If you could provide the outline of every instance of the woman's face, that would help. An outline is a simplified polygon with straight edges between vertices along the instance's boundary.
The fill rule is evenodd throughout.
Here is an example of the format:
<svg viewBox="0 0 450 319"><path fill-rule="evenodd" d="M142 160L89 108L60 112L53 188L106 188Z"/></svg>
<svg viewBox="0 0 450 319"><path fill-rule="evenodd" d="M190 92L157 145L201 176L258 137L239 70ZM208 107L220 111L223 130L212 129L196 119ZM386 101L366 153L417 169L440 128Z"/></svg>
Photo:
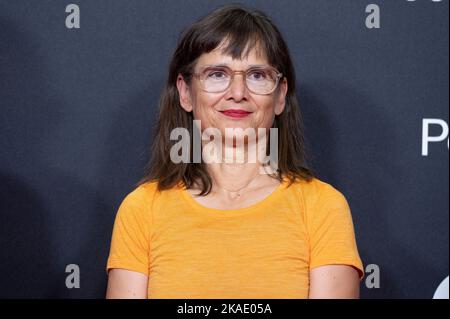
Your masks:
<svg viewBox="0 0 450 319"><path fill-rule="evenodd" d="M285 78L281 79L277 88L273 93L266 95L258 95L251 92L246 88L245 79L245 74L241 73L237 73L234 77L229 87L226 91L218 93L209 93L202 90L198 77L193 77L189 87L186 83L181 75L178 76L177 85L180 97L180 103L184 110L188 112L193 112L194 119L201 121L201 131L209 127L219 129L223 137L225 134L225 128L240 128L244 129L251 128L255 129L255 134L258 128L271 128L274 120L275 115L279 115L284 110L287 87L287 82ZM222 54L222 48L220 45L218 48L210 52L200 56L194 68L194 72L200 72L204 66L215 65L224 65L234 71L244 71L255 65L260 66L270 66L266 58L263 54L258 54L258 50L252 49L244 60L233 60L231 56ZM247 111L251 113L244 117L234 117L222 112L230 109L234 109Z"/></svg>

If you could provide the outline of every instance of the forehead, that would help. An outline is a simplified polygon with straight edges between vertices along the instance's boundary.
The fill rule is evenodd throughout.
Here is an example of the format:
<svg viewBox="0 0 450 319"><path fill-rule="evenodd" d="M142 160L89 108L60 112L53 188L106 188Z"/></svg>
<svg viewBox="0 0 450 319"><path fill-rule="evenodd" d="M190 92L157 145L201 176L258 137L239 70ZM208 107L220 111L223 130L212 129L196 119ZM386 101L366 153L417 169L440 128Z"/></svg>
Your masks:
<svg viewBox="0 0 450 319"><path fill-rule="evenodd" d="M209 65L222 64L227 65L231 67L245 67L257 65L269 65L268 60L264 51L260 46L254 46L249 51L245 50L240 58L233 59L233 57L229 54L225 53L226 43L223 43L215 49L210 52L202 54L197 60L196 67L200 67L205 65Z"/></svg>

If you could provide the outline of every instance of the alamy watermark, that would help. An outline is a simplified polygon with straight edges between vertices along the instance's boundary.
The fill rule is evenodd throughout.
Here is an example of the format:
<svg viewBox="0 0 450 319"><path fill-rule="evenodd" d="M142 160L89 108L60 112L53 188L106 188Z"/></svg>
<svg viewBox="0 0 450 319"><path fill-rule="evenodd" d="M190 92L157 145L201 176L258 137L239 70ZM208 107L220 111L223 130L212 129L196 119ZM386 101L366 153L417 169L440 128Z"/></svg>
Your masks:
<svg viewBox="0 0 450 319"><path fill-rule="evenodd" d="M180 127L172 130L170 136L170 141L178 141L170 148L170 158L173 163L201 163L202 161L209 164L214 163L261 163L260 174L272 174L278 170L278 128L248 128L244 129L240 128L225 128L225 134L223 135L220 129L211 127L205 129L200 134L201 120L193 120L193 135L192 137L188 129ZM267 154L267 145L269 144L269 156ZM269 134L269 143L266 139Z"/></svg>
<svg viewBox="0 0 450 319"><path fill-rule="evenodd" d="M371 289L376 288L380 288L380 267L376 264L370 264L365 267L365 271L367 274L365 280L365 284L366 288Z"/></svg>
<svg viewBox="0 0 450 319"><path fill-rule="evenodd" d="M68 289L79 288L80 288L80 267L76 264L70 264L66 266L65 271L65 272L70 274L66 277L65 284Z"/></svg>

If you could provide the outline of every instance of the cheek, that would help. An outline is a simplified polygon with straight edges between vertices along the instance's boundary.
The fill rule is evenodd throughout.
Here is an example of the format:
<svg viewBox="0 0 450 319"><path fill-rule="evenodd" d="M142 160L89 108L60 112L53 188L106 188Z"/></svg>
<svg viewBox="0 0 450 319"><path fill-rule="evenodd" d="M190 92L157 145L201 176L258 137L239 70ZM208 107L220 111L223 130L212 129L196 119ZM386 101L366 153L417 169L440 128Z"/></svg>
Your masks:
<svg viewBox="0 0 450 319"><path fill-rule="evenodd" d="M193 107L194 119L200 120L206 124L206 123L210 124L214 122L216 117L218 116L216 108L216 104L220 101L220 97L216 97L203 94L197 94L193 101Z"/></svg>
<svg viewBox="0 0 450 319"><path fill-rule="evenodd" d="M258 121L261 127L271 127L273 120L275 116L275 103L273 99L267 100L268 99L264 99L259 101L258 102Z"/></svg>

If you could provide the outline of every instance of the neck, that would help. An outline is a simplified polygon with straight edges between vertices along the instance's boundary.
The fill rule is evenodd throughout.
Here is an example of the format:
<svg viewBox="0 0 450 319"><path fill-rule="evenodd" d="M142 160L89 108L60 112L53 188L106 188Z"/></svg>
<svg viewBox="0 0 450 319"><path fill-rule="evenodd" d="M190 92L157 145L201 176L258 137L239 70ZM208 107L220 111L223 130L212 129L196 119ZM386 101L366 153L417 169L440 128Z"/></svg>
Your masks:
<svg viewBox="0 0 450 319"><path fill-rule="evenodd" d="M258 184L261 179L267 178L267 176L261 176L263 165L257 159L253 161L248 158L248 153L249 147L235 147L234 145L230 146L225 143L222 146L222 155L221 160L217 160L206 164L206 168L212 179L213 185L212 192L220 192L220 189L230 191L238 191L244 188L246 189Z"/></svg>

